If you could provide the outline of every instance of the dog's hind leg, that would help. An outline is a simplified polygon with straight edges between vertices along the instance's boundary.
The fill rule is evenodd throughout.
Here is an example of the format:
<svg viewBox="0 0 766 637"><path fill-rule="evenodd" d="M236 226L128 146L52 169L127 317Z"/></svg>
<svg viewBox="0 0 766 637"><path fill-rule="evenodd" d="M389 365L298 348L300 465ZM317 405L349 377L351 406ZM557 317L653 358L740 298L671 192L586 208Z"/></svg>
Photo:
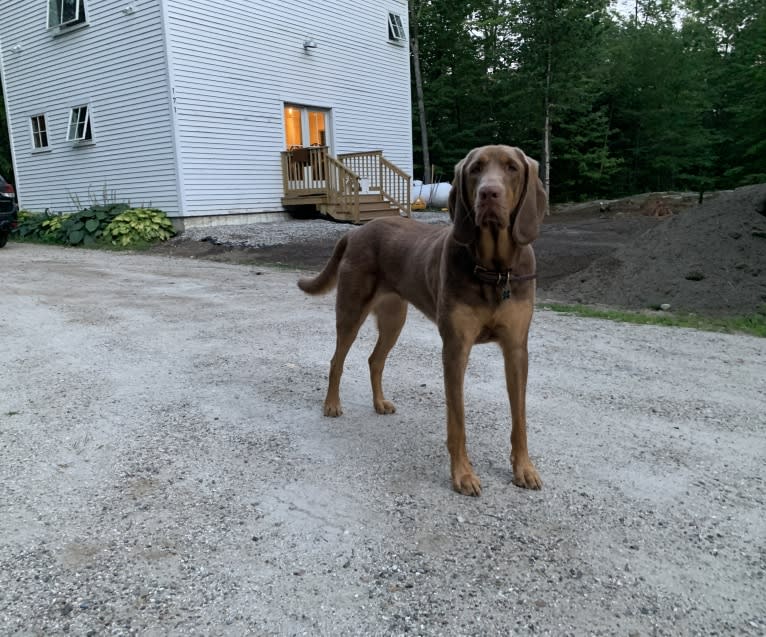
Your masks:
<svg viewBox="0 0 766 637"><path fill-rule="evenodd" d="M387 357L397 340L405 322L407 313L407 302L397 295L390 294L382 297L375 305L373 311L377 318L378 338L375 348L368 360L369 364L373 396L373 403L375 410L378 414L391 414L396 411L395 404L385 399L382 387L382 375Z"/></svg>
<svg viewBox="0 0 766 637"><path fill-rule="evenodd" d="M346 357L350 348L357 336L359 330L370 311L374 294L373 285L369 285L370 289L366 289L366 282L358 280L346 280L341 276L338 283L338 289L336 301L336 348L331 361L327 394L324 403L324 415L332 417L343 415L339 393L340 382Z"/></svg>

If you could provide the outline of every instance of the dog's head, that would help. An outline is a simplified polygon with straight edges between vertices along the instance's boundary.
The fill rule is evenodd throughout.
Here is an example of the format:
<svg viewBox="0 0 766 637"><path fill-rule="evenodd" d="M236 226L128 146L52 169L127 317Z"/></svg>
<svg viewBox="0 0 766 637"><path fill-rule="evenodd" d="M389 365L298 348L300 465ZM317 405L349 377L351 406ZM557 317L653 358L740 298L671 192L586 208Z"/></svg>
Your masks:
<svg viewBox="0 0 766 637"><path fill-rule="evenodd" d="M477 147L455 166L455 176L449 196L449 212L454 225L453 236L458 243L467 244L475 240L477 227L494 227L500 230L511 228L513 241L519 245L529 244L537 237L541 221L546 209L547 199L538 175L538 164L517 148L503 145Z"/></svg>

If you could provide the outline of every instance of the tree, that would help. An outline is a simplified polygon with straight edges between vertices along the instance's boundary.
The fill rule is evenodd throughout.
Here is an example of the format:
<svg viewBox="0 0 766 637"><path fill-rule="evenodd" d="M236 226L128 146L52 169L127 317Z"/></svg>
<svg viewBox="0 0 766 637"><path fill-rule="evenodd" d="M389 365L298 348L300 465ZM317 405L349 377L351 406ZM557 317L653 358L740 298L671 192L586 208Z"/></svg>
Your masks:
<svg viewBox="0 0 766 637"><path fill-rule="evenodd" d="M709 92L714 105L714 125L718 136L717 147L718 162L722 169L717 176L718 186L731 187L746 183L766 182L766 109L763 104L766 99L766 7L761 0L687 0L685 7L689 14L685 27L692 30L707 43Z"/></svg>
<svg viewBox="0 0 766 637"><path fill-rule="evenodd" d="M446 173L472 147L489 143L510 143L541 159L543 176L553 201L629 194L646 190L705 189L766 181L766 110L762 106L766 90L766 7L762 0L634 0L632 15L609 14L609 0L411 0L418 5L417 24L423 95L416 130L427 129L430 159Z"/></svg>
<svg viewBox="0 0 766 637"><path fill-rule="evenodd" d="M483 67L477 54L475 41L468 28L468 21L473 9L471 0L440 2L421 0L418 23L419 39L419 52L422 74L426 123L429 133L429 148L430 158L439 171L451 172L454 165L471 147L485 143L488 120L481 115L486 111L486 101L481 84L485 82ZM421 132L421 123L415 122L416 133ZM423 166L421 146L419 164L416 169Z"/></svg>
<svg viewBox="0 0 766 637"><path fill-rule="evenodd" d="M608 0L546 0L542 3L509 2L505 0L481 0L435 3L422 0L418 23L423 82L432 157L441 166L455 164L471 147L491 143L505 143L523 147L534 156L543 157L543 178L550 179L551 148L561 147L557 135L577 130L578 146L569 149L558 162L570 175L560 183L571 184L570 191L580 188L598 189L602 183L606 184L615 164L608 156L608 117L599 101L598 77L603 76L598 53ZM579 170L584 163L589 170Z"/></svg>
<svg viewBox="0 0 766 637"><path fill-rule="evenodd" d="M668 2L657 3L646 0L640 6L640 12L619 24L610 47L611 69L608 88L610 109L613 115L613 125L618 132L613 143L613 153L622 159L622 170L614 177L614 194L627 194L641 191L685 188L704 189L710 185L711 171L715 161L715 135L711 121L713 109L708 82L709 62L706 58L706 47L691 31L683 32L676 27L677 16Z"/></svg>
<svg viewBox="0 0 766 637"><path fill-rule="evenodd" d="M608 188L611 176L619 164L610 154L609 138L611 134L609 112L603 98L606 62L605 37L611 24L607 10L608 0L545 0L541 2L519 2L515 5L518 40L517 58L519 72L527 101L534 109L529 114L539 134L546 189L554 182L558 190L552 194L554 199L572 198L600 193Z"/></svg>
<svg viewBox="0 0 766 637"><path fill-rule="evenodd" d="M425 103L419 49L419 34L418 23L424 2L420 0L409 0L408 7L410 31L410 39L414 85L414 91L418 116L418 121L421 137L421 147L424 175L423 180L426 184L430 183L431 167L429 148L428 127L426 116Z"/></svg>

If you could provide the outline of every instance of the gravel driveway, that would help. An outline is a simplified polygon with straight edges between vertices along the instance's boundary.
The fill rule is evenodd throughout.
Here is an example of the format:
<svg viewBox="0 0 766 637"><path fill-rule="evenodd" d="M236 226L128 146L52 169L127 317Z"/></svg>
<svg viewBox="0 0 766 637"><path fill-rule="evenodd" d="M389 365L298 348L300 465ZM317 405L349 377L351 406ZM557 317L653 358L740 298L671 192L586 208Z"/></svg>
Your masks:
<svg viewBox="0 0 766 637"><path fill-rule="evenodd" d="M328 420L320 414L334 338L332 297L307 298L296 287L297 272L190 259L12 244L0 251L5 290L0 308L0 632L4 635L274 635L530 635L763 635L766 631L765 420L766 339L597 321L538 311L530 337L529 434L531 452L546 485L539 493L513 487L508 464L509 421L500 351L487 345L475 348L466 379L469 449L485 490L477 500L450 491L438 334L414 310L387 367L387 392L399 407L395 416L377 416L372 409L366 362L376 334L367 324L350 354L343 382L344 417Z"/></svg>

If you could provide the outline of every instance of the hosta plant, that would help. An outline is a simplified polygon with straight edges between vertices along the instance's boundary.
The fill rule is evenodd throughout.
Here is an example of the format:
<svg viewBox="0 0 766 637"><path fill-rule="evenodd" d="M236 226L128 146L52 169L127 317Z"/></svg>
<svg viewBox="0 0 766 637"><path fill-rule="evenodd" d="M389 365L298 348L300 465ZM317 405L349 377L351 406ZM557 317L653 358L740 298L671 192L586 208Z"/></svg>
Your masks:
<svg viewBox="0 0 766 637"><path fill-rule="evenodd" d="M18 212L18 224L13 232L14 236L20 239L56 243L61 243L64 239L62 228L63 223L68 219L69 215L62 215L46 213L38 214L23 210Z"/></svg>
<svg viewBox="0 0 766 637"><path fill-rule="evenodd" d="M119 214L128 209L127 204L109 204L105 205L95 205L75 213L70 214L60 225L64 243L71 245L93 245L102 239L105 229Z"/></svg>
<svg viewBox="0 0 766 637"><path fill-rule="evenodd" d="M167 240L175 234L172 223L163 211L152 208L133 208L125 211L115 217L103 231L103 239L115 245L124 247Z"/></svg>
<svg viewBox="0 0 766 637"><path fill-rule="evenodd" d="M39 238L45 241L51 241L55 242L64 238L63 235L62 227L69 217L68 213L61 215L47 215L39 221L39 227L38 234Z"/></svg>

